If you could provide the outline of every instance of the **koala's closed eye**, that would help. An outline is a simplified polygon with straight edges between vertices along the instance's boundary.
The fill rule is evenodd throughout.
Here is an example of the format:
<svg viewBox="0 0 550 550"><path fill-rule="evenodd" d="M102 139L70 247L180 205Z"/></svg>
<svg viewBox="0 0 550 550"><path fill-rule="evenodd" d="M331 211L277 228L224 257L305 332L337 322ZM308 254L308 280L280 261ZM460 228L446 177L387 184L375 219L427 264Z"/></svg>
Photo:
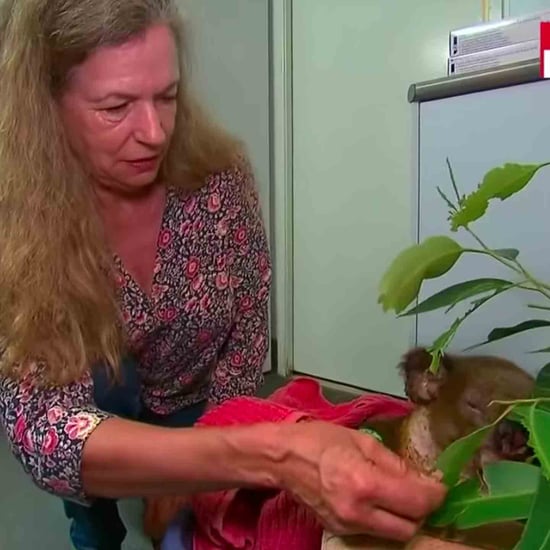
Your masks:
<svg viewBox="0 0 550 550"><path fill-rule="evenodd" d="M474 399L472 398L466 398L465 403L468 408L477 413L482 413L482 412L484 408L481 404Z"/></svg>

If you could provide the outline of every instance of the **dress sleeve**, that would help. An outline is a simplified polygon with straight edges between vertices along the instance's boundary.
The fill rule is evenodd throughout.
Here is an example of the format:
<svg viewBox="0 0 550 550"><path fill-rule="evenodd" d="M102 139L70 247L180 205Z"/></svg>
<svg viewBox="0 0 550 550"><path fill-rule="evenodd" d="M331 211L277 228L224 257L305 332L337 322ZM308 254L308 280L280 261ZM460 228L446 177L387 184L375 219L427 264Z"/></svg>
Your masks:
<svg viewBox="0 0 550 550"><path fill-rule="evenodd" d="M88 437L98 425L110 415L99 410L93 403L93 382L91 376L87 375L81 380L63 387L50 388L38 387L34 382L39 367L35 367L22 379L17 381L4 377L0 377L0 420L7 435L11 450L25 471L38 487L59 497L85 503L90 502L83 490L81 475L81 463L83 447Z"/></svg>
<svg viewBox="0 0 550 550"><path fill-rule="evenodd" d="M211 384L210 401L216 404L232 397L255 394L263 380L262 368L268 351L268 311L272 269L266 232L263 221L258 194L251 170L247 164L246 169L237 171L229 182L227 192L230 196L226 202L230 219L227 246L230 259L229 276L229 284L234 289L235 315L230 333L218 357Z"/></svg>

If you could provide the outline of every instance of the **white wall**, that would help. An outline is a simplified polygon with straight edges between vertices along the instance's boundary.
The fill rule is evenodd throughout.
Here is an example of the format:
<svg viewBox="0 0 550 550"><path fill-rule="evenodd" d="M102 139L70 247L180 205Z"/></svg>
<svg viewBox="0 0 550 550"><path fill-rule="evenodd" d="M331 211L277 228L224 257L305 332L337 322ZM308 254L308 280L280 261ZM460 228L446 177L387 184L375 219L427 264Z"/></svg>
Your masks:
<svg viewBox="0 0 550 550"><path fill-rule="evenodd" d="M408 85L414 82L446 75L449 29L479 22L482 17L481 2L477 0L337 0L294 0L293 12L294 194L294 365L296 370L335 381L390 393L401 393L402 384L395 368L400 356L410 345L411 327L408 321L396 320L391 313L384 314L377 303L379 280L395 254L413 241L412 223L414 163L413 108L406 100Z"/></svg>
<svg viewBox="0 0 550 550"><path fill-rule="evenodd" d="M192 80L205 103L220 122L246 142L261 196L264 219L270 233L270 81L269 63L270 59L269 0L179 0L191 23L193 57ZM271 369L269 356L264 370Z"/></svg>
<svg viewBox="0 0 550 550"><path fill-rule="evenodd" d="M532 13L543 10L550 10L550 0L503 0L504 8L504 15L514 17Z"/></svg>

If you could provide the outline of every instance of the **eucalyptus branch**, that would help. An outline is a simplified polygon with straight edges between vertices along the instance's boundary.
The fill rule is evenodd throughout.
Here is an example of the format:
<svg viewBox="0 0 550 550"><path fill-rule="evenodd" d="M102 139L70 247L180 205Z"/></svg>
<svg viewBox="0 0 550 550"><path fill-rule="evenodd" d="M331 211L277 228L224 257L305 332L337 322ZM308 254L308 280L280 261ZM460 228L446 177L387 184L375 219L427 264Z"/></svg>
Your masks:
<svg viewBox="0 0 550 550"><path fill-rule="evenodd" d="M446 161L450 176L451 182L459 205L461 203L461 199L456 182L449 158L447 156Z"/></svg>
<svg viewBox="0 0 550 550"><path fill-rule="evenodd" d="M514 262L528 281L532 284L543 294L550 300L550 286L544 283L533 276L515 259Z"/></svg>
<svg viewBox="0 0 550 550"><path fill-rule="evenodd" d="M513 286L496 290L491 294L472 302L472 306L462 316L457 318L447 330L437 338L428 350L432 356L432 360L429 369L430 373L436 374L439 367L439 362L442 355L453 339L458 329L467 318L484 304L495 297L508 290L515 287L516 285Z"/></svg>
<svg viewBox="0 0 550 550"><path fill-rule="evenodd" d="M528 308L536 309L541 310L550 311L550 307L548 306L544 306L536 304L528 304Z"/></svg>
<svg viewBox="0 0 550 550"><path fill-rule="evenodd" d="M470 229L471 228L465 227L466 231L479 243L483 250L478 252L486 254L490 256L500 263L511 269L515 272L524 276L536 289L540 293L550 300L550 285L548 285L539 280L529 273L517 259L512 260L508 260L497 254L486 245L477 234Z"/></svg>
<svg viewBox="0 0 550 550"><path fill-rule="evenodd" d="M502 264L516 272L516 273L525 275L518 266L516 266L514 261L508 260L497 254L483 242L479 236L470 229L471 228L465 227L466 231L479 243L483 250L477 252L481 252L490 256L497 261Z"/></svg>

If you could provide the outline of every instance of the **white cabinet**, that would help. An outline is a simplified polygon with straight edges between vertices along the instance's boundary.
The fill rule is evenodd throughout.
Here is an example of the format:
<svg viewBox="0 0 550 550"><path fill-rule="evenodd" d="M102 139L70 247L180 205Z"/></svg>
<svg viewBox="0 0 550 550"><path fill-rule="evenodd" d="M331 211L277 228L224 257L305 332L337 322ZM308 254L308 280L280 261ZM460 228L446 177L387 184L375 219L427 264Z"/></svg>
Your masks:
<svg viewBox="0 0 550 550"><path fill-rule="evenodd" d="M411 324L383 313L377 302L378 281L394 256L413 241L412 223L414 167L413 107L407 103L407 89L412 82L445 76L449 29L480 22L482 16L480 0L293 0L294 277L294 366L296 371L351 385L392 393L401 393L402 384L395 368L400 356L412 342Z"/></svg>
<svg viewBox="0 0 550 550"><path fill-rule="evenodd" d="M419 240L438 234L448 235L466 246L478 246L465 231L451 232L447 221L448 209L437 192L438 185L453 198L452 188L445 159L449 156L461 195L475 190L487 171L506 162L533 163L550 162L550 150L547 137L550 132L550 120L540 113L546 112L550 90L550 81L540 81L421 103L419 107ZM528 271L544 282L550 281L550 267L548 248L550 193L550 172L544 167L524 190L504 201L492 200L484 217L472 224L472 228L490 248L517 248L520 252L519 259ZM547 301L533 293L514 291L493 299L468 318L459 330L451 346L451 351L459 352L484 340L493 328L512 326L530 319L548 319L548 312L527 308L530 303L547 305ZM548 355L528 353L534 349L548 348L548 329L543 328L510 337L472 351L471 353L496 354L515 361L534 375L548 360ZM463 257L446 276L426 283L421 293L421 300L441 289L458 282L481 277L518 278L511 271L484 257L469 254ZM441 310L418 316L418 344L431 344L466 308L459 306L447 315Z"/></svg>

